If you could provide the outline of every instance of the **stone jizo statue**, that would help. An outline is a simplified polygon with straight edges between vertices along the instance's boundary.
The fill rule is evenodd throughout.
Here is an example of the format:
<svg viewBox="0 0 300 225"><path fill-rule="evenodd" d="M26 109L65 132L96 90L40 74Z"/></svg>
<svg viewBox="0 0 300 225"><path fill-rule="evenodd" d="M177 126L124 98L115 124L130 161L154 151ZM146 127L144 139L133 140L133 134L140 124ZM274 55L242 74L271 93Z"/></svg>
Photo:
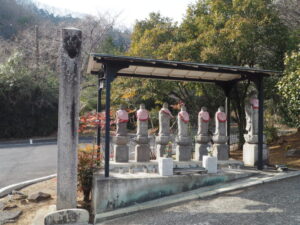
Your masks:
<svg viewBox="0 0 300 225"><path fill-rule="evenodd" d="M215 124L216 126L214 135L217 136L226 136L226 126L227 116L226 114L223 106L220 106L218 109L218 110L215 115Z"/></svg>
<svg viewBox="0 0 300 225"><path fill-rule="evenodd" d="M173 116L169 110L168 107L168 103L164 103L162 108L159 112L159 135L162 136L169 136L170 134L170 119L174 117Z"/></svg>
<svg viewBox="0 0 300 225"><path fill-rule="evenodd" d="M141 103L140 108L137 112L137 135L140 136L148 136L148 124L149 114L147 110L145 109L145 105Z"/></svg>
<svg viewBox="0 0 300 225"><path fill-rule="evenodd" d="M213 150L213 155L217 157L219 161L220 160L228 160L228 154L229 148L227 144L228 137L226 135L226 128L227 116L225 112L224 107L220 106L218 109L218 110L215 115L215 123L216 129L215 127L215 132L212 139L213 139L214 144L213 145L212 152Z"/></svg>
<svg viewBox="0 0 300 225"><path fill-rule="evenodd" d="M258 133L258 117L259 105L259 101L256 96L256 94L252 94L248 102L245 107L246 119L246 128L247 134L251 136L259 134Z"/></svg>
<svg viewBox="0 0 300 225"><path fill-rule="evenodd" d="M117 128L116 131L116 135L113 139L114 145L114 161L117 162L128 162L129 158L129 149L127 145L128 141L127 130L127 123L129 119L128 114L126 110L124 105L120 105L119 109L116 113L116 124Z"/></svg>
<svg viewBox="0 0 300 225"><path fill-rule="evenodd" d="M116 112L116 123L117 127L116 132L116 136L126 136L127 134L127 123L129 119L127 111L126 112L125 107L124 105L120 105L120 109Z"/></svg>
<svg viewBox="0 0 300 225"><path fill-rule="evenodd" d="M189 116L188 112L186 111L186 107L182 104L181 109L181 110L178 114L177 118L178 126L178 135L176 139L177 144L176 151L176 160L179 161L189 161L191 160L192 152L192 141L188 134Z"/></svg>
<svg viewBox="0 0 300 225"><path fill-rule="evenodd" d="M198 129L197 136L195 136L195 142L196 140L195 149L195 155L194 153L195 160L200 161L202 160L202 158L204 155L208 155L208 151L210 139L211 139L208 132L210 117L209 113L207 112L207 108L205 107L201 107L201 111L198 114Z"/></svg>
<svg viewBox="0 0 300 225"><path fill-rule="evenodd" d="M166 148L170 140L170 119L174 117L173 116L169 110L168 108L168 104L166 103L164 103L162 108L159 112L159 133L157 137L156 136L157 150L157 158L159 157L163 157L163 156L165 153Z"/></svg>
<svg viewBox="0 0 300 225"><path fill-rule="evenodd" d="M207 136L208 134L208 130L210 118L209 112L208 114L207 109L206 107L201 107L201 110L198 115L198 130L197 135L202 135Z"/></svg>
<svg viewBox="0 0 300 225"><path fill-rule="evenodd" d="M184 137L188 136L188 125L190 118L189 120L189 115L186 110L186 108L187 107L183 106L182 105L181 110L178 114L178 136L180 136Z"/></svg>
<svg viewBox="0 0 300 225"><path fill-rule="evenodd" d="M135 147L135 161L140 162L148 162L150 159L150 150L148 134L148 124L149 114L147 110L145 109L145 105L141 103L140 108L137 112L137 134L136 141L137 145Z"/></svg>

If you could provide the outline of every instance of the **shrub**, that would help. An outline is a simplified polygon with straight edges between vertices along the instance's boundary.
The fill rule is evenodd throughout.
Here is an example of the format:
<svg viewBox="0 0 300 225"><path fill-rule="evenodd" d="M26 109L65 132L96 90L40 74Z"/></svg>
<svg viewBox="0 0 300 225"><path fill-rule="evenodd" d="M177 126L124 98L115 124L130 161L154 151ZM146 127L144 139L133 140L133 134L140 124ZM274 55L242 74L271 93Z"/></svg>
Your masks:
<svg viewBox="0 0 300 225"><path fill-rule="evenodd" d="M0 66L0 137L5 138L18 138L49 135L57 130L58 104L58 84L57 80L49 70L45 69L44 68L43 73L48 75L41 77L36 76L33 72L22 64L23 59L20 54L15 54L7 60L8 61Z"/></svg>

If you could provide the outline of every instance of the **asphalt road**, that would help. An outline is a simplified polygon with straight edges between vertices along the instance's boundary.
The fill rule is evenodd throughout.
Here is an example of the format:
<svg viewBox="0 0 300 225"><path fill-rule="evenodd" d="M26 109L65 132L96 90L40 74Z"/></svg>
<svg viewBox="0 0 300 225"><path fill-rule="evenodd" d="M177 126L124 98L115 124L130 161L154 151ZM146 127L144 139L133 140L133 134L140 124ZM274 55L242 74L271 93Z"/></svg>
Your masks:
<svg viewBox="0 0 300 225"><path fill-rule="evenodd" d="M170 207L160 208L149 210L124 217L101 223L107 225L196 225L278 225L300 225L300 176L278 182L261 185L242 190L220 195L210 198L200 200L196 200Z"/></svg>
<svg viewBox="0 0 300 225"><path fill-rule="evenodd" d="M14 147L0 148L0 188L4 187L8 185L18 183L24 181L49 175L56 173L57 169L57 147L56 143L51 145L30 145L26 146Z"/></svg>

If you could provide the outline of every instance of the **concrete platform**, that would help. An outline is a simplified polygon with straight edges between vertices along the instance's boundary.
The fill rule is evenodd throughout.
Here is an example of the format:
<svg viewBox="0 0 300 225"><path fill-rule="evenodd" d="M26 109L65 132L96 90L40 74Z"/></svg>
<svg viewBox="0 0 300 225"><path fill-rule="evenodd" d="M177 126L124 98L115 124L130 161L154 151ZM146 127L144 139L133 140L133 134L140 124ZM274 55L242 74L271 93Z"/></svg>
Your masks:
<svg viewBox="0 0 300 225"><path fill-rule="evenodd" d="M110 164L110 170L111 172L120 173L135 173L139 172L152 173L157 173L158 169L158 163L156 160L152 160L149 162L140 162L130 161L126 163L122 163L111 161ZM174 166L174 169L179 168L198 168L202 167L202 161L198 161L194 160L190 161L184 161L182 162L174 160L173 162ZM243 162L235 160L219 160L218 163L218 167L221 168L226 167L230 167L239 168L244 166Z"/></svg>
<svg viewBox="0 0 300 225"><path fill-rule="evenodd" d="M95 174L94 178L92 196L92 209L93 213L96 217L103 213L145 202L156 199L196 189L201 187L213 185L252 176L255 173L228 169L220 169L217 174L193 174L175 175L167 177L162 177L155 173L135 173L137 174L127 173L123 174L117 173L111 173L109 178L105 178L102 174Z"/></svg>

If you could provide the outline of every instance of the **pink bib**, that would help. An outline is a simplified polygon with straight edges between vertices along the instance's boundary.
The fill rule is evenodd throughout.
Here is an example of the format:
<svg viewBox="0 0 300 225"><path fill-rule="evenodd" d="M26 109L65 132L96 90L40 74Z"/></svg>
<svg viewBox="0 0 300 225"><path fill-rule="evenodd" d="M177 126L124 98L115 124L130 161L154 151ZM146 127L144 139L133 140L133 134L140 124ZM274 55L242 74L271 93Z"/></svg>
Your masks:
<svg viewBox="0 0 300 225"><path fill-rule="evenodd" d="M117 123L124 123L128 122L129 119L128 114L126 110L118 110L117 113Z"/></svg>
<svg viewBox="0 0 300 225"><path fill-rule="evenodd" d="M208 122L210 119L209 113L205 111L200 111L198 116L202 119L203 122Z"/></svg>
<svg viewBox="0 0 300 225"><path fill-rule="evenodd" d="M217 112L217 119L221 122L226 122L227 121L227 117L225 113L223 112Z"/></svg>
<svg viewBox="0 0 300 225"><path fill-rule="evenodd" d="M188 123L189 121L189 114L185 111L180 111L182 112L178 112L180 113L178 114L180 118L183 122Z"/></svg>
<svg viewBox="0 0 300 225"><path fill-rule="evenodd" d="M258 99L254 99L254 98L250 100L251 104L253 108L254 109L258 109L259 107L259 100Z"/></svg>
<svg viewBox="0 0 300 225"><path fill-rule="evenodd" d="M173 116L169 110L170 109L161 109L163 113L164 113L168 115L172 118L173 118Z"/></svg>
<svg viewBox="0 0 300 225"><path fill-rule="evenodd" d="M147 110L143 109L139 109L137 112L137 119L141 121L145 121L148 120L149 117L148 112Z"/></svg>

